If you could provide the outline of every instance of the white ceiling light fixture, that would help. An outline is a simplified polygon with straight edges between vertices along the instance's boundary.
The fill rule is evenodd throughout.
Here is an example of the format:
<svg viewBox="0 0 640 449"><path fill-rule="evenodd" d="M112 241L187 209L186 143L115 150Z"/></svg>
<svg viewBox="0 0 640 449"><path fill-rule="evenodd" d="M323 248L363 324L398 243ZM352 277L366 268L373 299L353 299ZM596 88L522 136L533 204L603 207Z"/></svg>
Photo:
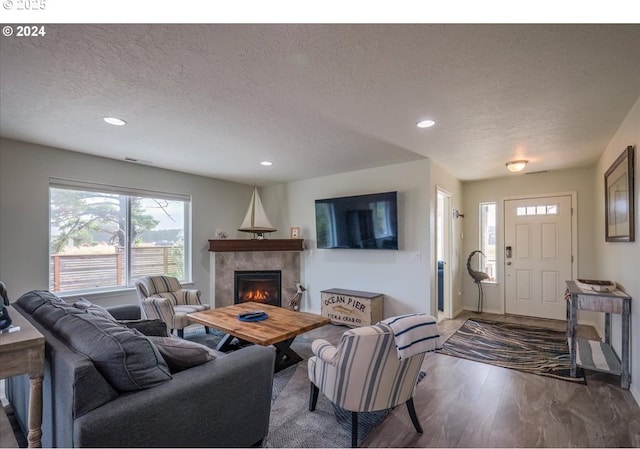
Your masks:
<svg viewBox="0 0 640 449"><path fill-rule="evenodd" d="M273 164L272 162L268 161L264 161L260 162L261 165L266 166L272 166Z"/></svg>
<svg viewBox="0 0 640 449"><path fill-rule="evenodd" d="M416 126L419 128L427 128L431 127L435 125L435 121L431 119L425 119L427 120L422 120L416 123Z"/></svg>
<svg viewBox="0 0 640 449"><path fill-rule="evenodd" d="M515 173L515 172L519 172L523 170L528 163L528 161L526 160L516 160L514 161L510 161L505 164L508 170Z"/></svg>
<svg viewBox="0 0 640 449"><path fill-rule="evenodd" d="M115 117L104 116L103 119L106 123L117 126L123 126L127 124L125 120Z"/></svg>

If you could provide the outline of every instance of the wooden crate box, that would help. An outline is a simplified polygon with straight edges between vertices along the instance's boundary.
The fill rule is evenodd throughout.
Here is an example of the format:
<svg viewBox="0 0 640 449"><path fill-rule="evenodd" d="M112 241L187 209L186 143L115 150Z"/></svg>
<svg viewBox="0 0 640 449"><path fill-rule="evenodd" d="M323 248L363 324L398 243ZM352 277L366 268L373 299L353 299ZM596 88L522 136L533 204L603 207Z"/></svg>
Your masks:
<svg viewBox="0 0 640 449"><path fill-rule="evenodd" d="M327 290L321 291L321 315L328 318L335 324L346 325L352 327L368 326L374 324L383 319L383 294L334 288Z"/></svg>

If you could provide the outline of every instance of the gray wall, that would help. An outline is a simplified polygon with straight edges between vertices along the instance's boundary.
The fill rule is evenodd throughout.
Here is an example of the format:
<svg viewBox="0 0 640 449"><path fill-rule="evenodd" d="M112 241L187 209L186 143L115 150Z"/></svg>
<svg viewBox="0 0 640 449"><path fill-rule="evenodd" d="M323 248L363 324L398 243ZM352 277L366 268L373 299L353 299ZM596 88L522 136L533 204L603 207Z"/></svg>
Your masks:
<svg viewBox="0 0 640 449"><path fill-rule="evenodd" d="M578 235L577 260L577 274L582 277L593 277L597 274L594 259L594 226L593 169L585 168L527 175L521 174L481 181L463 183L465 211L464 226L464 264L471 251L479 248L479 204L483 202L496 202L497 206L496 232L497 238L497 282L493 284L484 284L484 311L494 313L504 313L503 249L500 245L504 234L504 227L501 201L510 196L517 196L577 192L577 231ZM463 277L464 307L469 310L477 310L477 290L471 278L466 272Z"/></svg>
<svg viewBox="0 0 640 449"><path fill-rule="evenodd" d="M320 290L340 288L380 293L385 294L384 313L386 317L413 312L426 312L435 313L436 300L432 294L431 239L432 228L429 213L435 192L432 192L430 160L417 161L358 171L278 185L264 188L261 197L267 213L278 232L274 237L288 238L290 226L298 226L305 241L305 249L302 259L302 283L308 289L301 305L305 311L320 312ZM315 199L388 191L398 191L399 237L399 250L365 250L317 249L315 239ZM414 260L414 256L419 253L421 260Z"/></svg>
<svg viewBox="0 0 640 449"><path fill-rule="evenodd" d="M479 236L478 229L478 206L480 202L498 201L509 196L577 191L578 213L577 223L578 241L578 260L577 273L579 277L613 280L637 302L640 297L640 276L638 276L640 263L640 185L640 100L638 99L619 129L594 167L553 172L534 175L516 175L490 180L463 183L465 217L464 222L464 250L465 256L478 247ZM635 192L636 242L605 242L604 217L604 173L628 145L636 146ZM632 307L631 330L631 392L640 404L640 333L635 331L640 324L640 307ZM485 311L502 313L504 309L502 267L502 248L498 247L498 284L485 286ZM477 292L469 276L464 275L464 305L466 309L474 310L477 303ZM602 335L604 329L603 314L582 311L579 316L581 322L594 324ZM615 350L619 355L621 348L621 324L619 315L613 315L612 338ZM502 224L499 216L496 231L501 234Z"/></svg>
<svg viewBox="0 0 640 449"><path fill-rule="evenodd" d="M640 403L640 97L631 110L599 160L594 171L593 178L595 192L594 197L594 214L593 219L595 226L593 241L595 249L594 260L596 267L597 279L608 279L616 281L632 298L631 339L631 390L637 402ZM636 219L635 232L635 242L605 242L604 195L604 174L611 165L628 145L635 146L635 215ZM616 352L620 355L621 327L619 315L613 315L612 330L612 338Z"/></svg>
<svg viewBox="0 0 640 449"><path fill-rule="evenodd" d="M194 285L202 291L204 301L209 301L209 264L208 239L213 238L217 227L227 231L230 238L241 238L236 230L242 221L251 197L252 187L239 184L171 171L11 140L0 139L0 279L6 283L12 300L31 289L48 289L49 178L53 177L191 195L192 199L192 277ZM133 289L125 292L103 293L90 297L104 305L137 302Z"/></svg>

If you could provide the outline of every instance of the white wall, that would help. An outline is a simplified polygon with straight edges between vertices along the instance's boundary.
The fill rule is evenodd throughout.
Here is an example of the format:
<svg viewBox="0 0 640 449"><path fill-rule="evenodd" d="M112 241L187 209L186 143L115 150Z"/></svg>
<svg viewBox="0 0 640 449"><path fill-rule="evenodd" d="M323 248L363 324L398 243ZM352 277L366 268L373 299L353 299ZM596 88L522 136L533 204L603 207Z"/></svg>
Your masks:
<svg viewBox="0 0 640 449"><path fill-rule="evenodd" d="M303 299L302 308L307 311L320 313L320 291L332 288L341 288L381 293L385 294L384 313L385 317L414 312L424 312L435 313L436 301L431 284L433 275L431 264L431 219L429 214L434 196L430 179L430 160L412 162L283 184L262 189L261 196L267 214L278 231L273 237L288 238L290 226L301 226L301 235L306 240L302 260L302 283L308 289ZM315 238L315 199L379 192L398 190L399 250L355 250L317 249ZM419 252L421 260L412 260Z"/></svg>
<svg viewBox="0 0 640 449"><path fill-rule="evenodd" d="M595 208L594 213L595 231L593 241L595 249L595 258L596 268L594 272L596 279L607 279L616 281L632 298L631 339L631 390L637 402L640 404L640 240L640 168L640 97L629 113L596 165L593 181L595 188ZM604 173L628 145L635 146L635 216L636 220L635 231L635 242L605 242ZM619 315L613 315L612 326L612 338L616 352L620 354L621 327Z"/></svg>
<svg viewBox="0 0 640 449"><path fill-rule="evenodd" d="M477 310L477 290L466 270L466 260L471 251L479 249L479 203L484 202L497 202L496 232L497 238L497 284L484 284L484 311L492 313L504 313L504 301L503 296L504 280L503 273L504 253L501 245L503 233L503 221L500 200L510 196L562 193L573 191L577 192L578 226L578 243L577 274L582 277L592 277L596 275L596 266L594 261L595 249L593 243L595 237L594 230L593 168L585 168L526 175L520 174L488 180L463 183L464 201L464 265L463 285L464 307L470 310Z"/></svg>
<svg viewBox="0 0 640 449"><path fill-rule="evenodd" d="M251 197L252 187L218 180L67 151L12 140L0 139L0 278L7 286L13 301L23 293L33 289L48 289L49 178L53 177L108 184L165 192L192 195L192 271L194 285L201 290L205 301L209 299L209 264L208 239L214 238L216 228L226 229L230 238L246 238L235 231L242 221ZM92 296L93 300L106 305L137 302L134 290L125 292Z"/></svg>

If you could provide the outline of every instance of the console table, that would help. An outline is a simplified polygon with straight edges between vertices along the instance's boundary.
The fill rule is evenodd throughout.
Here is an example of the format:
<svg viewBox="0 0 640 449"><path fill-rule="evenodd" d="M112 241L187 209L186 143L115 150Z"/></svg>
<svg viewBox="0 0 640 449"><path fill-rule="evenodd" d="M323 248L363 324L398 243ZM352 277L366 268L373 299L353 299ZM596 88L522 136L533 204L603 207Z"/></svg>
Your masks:
<svg viewBox="0 0 640 449"><path fill-rule="evenodd" d="M42 401L42 384L44 373L44 351L45 341L43 335L25 318L12 307L8 306L9 313L14 325L19 327L19 331L0 333L0 375L2 379L21 374L28 374L30 385L28 423L28 447L41 447Z"/></svg>
<svg viewBox="0 0 640 449"><path fill-rule="evenodd" d="M575 378L577 366L592 370L606 372L621 376L621 388L629 389L630 380L629 367L630 348L629 344L630 334L631 297L622 291L600 292L584 289L577 285L575 281L566 281L568 293L567 302L567 313L568 319L567 332L570 348L570 375ZM605 313L605 342L600 342L576 338L577 318L579 309ZM614 352L611 345L611 313L622 315L622 339L621 360Z"/></svg>

